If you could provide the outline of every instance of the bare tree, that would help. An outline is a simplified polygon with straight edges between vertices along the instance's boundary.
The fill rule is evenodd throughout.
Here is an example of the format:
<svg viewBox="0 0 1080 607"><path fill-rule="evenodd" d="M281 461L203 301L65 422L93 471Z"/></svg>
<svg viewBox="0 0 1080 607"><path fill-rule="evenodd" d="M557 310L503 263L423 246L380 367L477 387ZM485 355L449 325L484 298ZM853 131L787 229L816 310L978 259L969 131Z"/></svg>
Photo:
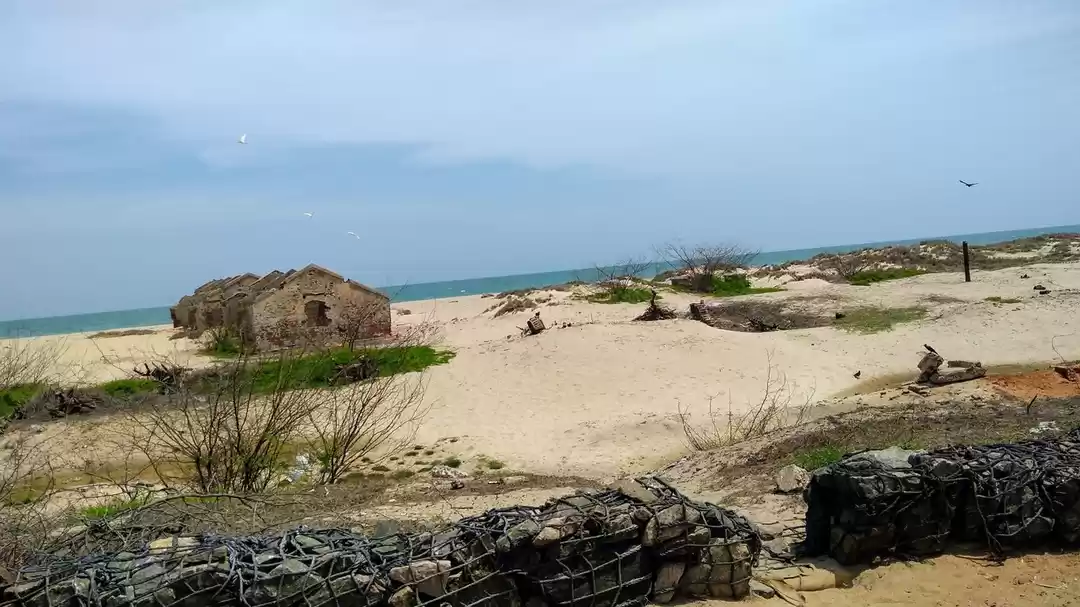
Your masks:
<svg viewBox="0 0 1080 607"><path fill-rule="evenodd" d="M792 404L798 387L789 382L786 375L774 366L770 353L764 390L761 399L751 404L747 411L739 413L733 411L730 396L726 414L716 410L714 405L715 397L709 398L708 422L698 425L694 424L689 413L680 406L679 415L688 444L693 450L709 450L764 436L788 426L800 424L807 421L811 412L814 390L810 391L801 403Z"/></svg>
<svg viewBox="0 0 1080 607"><path fill-rule="evenodd" d="M54 526L57 516L48 510L48 501L54 487L55 475L44 453L43 443L27 437L8 440L6 449L0 456L0 511L0 569L16 570L23 564L26 557L35 552L42 546L49 531Z"/></svg>
<svg viewBox="0 0 1080 607"><path fill-rule="evenodd" d="M66 351L66 343L62 340L39 340L14 338L0 341L0 390L23 385L44 385L54 382L61 371L58 367L61 359Z"/></svg>
<svg viewBox="0 0 1080 607"><path fill-rule="evenodd" d="M739 268L746 267L759 252L736 245L727 244L694 246L687 246L675 243L670 243L660 248L658 255L689 279L690 287L696 292L707 293L713 291L713 282L715 277Z"/></svg>
<svg viewBox="0 0 1080 607"><path fill-rule="evenodd" d="M849 280L858 274L864 272L874 269L877 265L874 261L863 256L861 250L856 252L842 253L829 256L821 260L818 265L823 268L834 270L839 277L845 280Z"/></svg>
<svg viewBox="0 0 1080 607"><path fill-rule="evenodd" d="M642 276L652 265L650 261L629 258L620 263L610 266L593 266L597 279L596 285L601 291L590 297L591 300L616 303L638 303L649 300L649 290L643 287L640 282Z"/></svg>

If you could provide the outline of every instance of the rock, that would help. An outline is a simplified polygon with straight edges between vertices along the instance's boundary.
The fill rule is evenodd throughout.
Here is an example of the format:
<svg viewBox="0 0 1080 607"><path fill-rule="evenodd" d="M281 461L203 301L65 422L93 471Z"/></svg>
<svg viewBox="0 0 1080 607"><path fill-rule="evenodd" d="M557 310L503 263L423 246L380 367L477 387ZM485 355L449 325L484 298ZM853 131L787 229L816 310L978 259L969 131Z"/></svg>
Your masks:
<svg viewBox="0 0 1080 607"><path fill-rule="evenodd" d="M1040 283L1033 286L1033 290L1038 291L1045 290L1045 287Z"/></svg>
<svg viewBox="0 0 1080 607"><path fill-rule="evenodd" d="M657 603L668 603L674 598L675 592L684 573L686 568L686 564L682 562L674 562L670 563L666 563L658 570L653 589L653 601Z"/></svg>
<svg viewBox="0 0 1080 607"><path fill-rule="evenodd" d="M389 597L388 602L391 607L412 607L417 604L415 591L410 586L405 586Z"/></svg>
<svg viewBox="0 0 1080 607"><path fill-rule="evenodd" d="M39 424L33 424L29 426L29 430L35 433L39 433L39 434L44 432L44 428Z"/></svg>
<svg viewBox="0 0 1080 607"><path fill-rule="evenodd" d="M402 584L415 586L417 592L432 597L440 597L446 594L446 586L452 564L447 560L424 560L414 562L406 566L391 568L388 574L390 579Z"/></svg>
<svg viewBox="0 0 1080 607"><path fill-rule="evenodd" d="M781 493L791 493L801 491L808 485L810 478L809 473L801 467L793 464L790 464L780 469L776 476L776 490Z"/></svg>
<svg viewBox="0 0 1080 607"><path fill-rule="evenodd" d="M1080 366L1060 365L1055 365L1053 368L1054 371L1065 379L1072 381L1080 372Z"/></svg>
<svg viewBox="0 0 1080 607"><path fill-rule="evenodd" d="M887 468L896 469L910 469L909 456L923 452L912 450L906 450L896 446L893 446L886 449L865 452L852 456L848 461L856 461L861 459L877 461Z"/></svg>
<svg viewBox="0 0 1080 607"><path fill-rule="evenodd" d="M496 548L498 552L505 553L510 551L535 537L542 530L538 522L529 519L512 527L502 536L496 542Z"/></svg>
<svg viewBox="0 0 1080 607"><path fill-rule="evenodd" d="M162 538L149 542L148 549L151 553L155 552L182 551L189 551L199 545L199 539L192 537L185 537L171 536Z"/></svg>
<svg viewBox="0 0 1080 607"><path fill-rule="evenodd" d="M611 488L627 496L635 499L645 504L650 504L656 502L658 497L641 484L634 480L630 479L625 479L611 485Z"/></svg>
<svg viewBox="0 0 1080 607"><path fill-rule="evenodd" d="M1052 292L1048 289L1041 289L1043 290L1039 290L1038 293L1040 295L1044 295L1049 294Z"/></svg>
<svg viewBox="0 0 1080 607"><path fill-rule="evenodd" d="M437 465L432 467L430 472L432 477L436 478L459 479L468 478L468 473L462 470L444 465Z"/></svg>
<svg viewBox="0 0 1080 607"><path fill-rule="evenodd" d="M543 547L559 541L562 537L559 530L551 527L545 527L533 538L533 545L537 547Z"/></svg>

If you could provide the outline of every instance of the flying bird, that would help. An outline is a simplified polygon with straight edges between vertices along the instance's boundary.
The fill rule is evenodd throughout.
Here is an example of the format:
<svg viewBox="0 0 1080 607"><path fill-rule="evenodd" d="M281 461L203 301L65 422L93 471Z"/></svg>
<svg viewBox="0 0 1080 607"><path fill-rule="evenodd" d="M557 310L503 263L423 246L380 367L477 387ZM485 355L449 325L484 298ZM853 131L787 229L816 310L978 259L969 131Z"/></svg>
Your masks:
<svg viewBox="0 0 1080 607"><path fill-rule="evenodd" d="M855 379L859 379L861 376L861 370L857 370L853 375L853 376Z"/></svg>
<svg viewBox="0 0 1080 607"><path fill-rule="evenodd" d="M311 212L305 212L304 215L310 218L313 217L313 213Z"/></svg>
<svg viewBox="0 0 1080 607"><path fill-rule="evenodd" d="M972 187L979 184L977 182L971 183L966 182L962 180L959 180L962 184L968 187Z"/></svg>
<svg viewBox="0 0 1080 607"><path fill-rule="evenodd" d="M348 234L347 235L355 236L354 237L359 240L360 238L357 234L351 231L350 231L346 233Z"/></svg>
<svg viewBox="0 0 1080 607"><path fill-rule="evenodd" d="M238 142L240 144L246 144L246 134L242 134L239 139Z"/></svg>

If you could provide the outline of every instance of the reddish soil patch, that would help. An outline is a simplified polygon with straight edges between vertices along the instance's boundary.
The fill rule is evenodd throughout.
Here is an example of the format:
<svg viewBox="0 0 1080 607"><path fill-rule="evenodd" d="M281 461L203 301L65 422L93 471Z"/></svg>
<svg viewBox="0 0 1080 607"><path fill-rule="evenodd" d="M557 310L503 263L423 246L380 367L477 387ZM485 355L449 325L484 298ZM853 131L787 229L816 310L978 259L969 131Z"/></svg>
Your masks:
<svg viewBox="0 0 1080 607"><path fill-rule="evenodd" d="M998 376L987 378L989 383L1004 394L1023 400L1028 400L1036 396L1061 397L1080 396L1080 381L1069 381L1053 370L1042 370L1013 375Z"/></svg>

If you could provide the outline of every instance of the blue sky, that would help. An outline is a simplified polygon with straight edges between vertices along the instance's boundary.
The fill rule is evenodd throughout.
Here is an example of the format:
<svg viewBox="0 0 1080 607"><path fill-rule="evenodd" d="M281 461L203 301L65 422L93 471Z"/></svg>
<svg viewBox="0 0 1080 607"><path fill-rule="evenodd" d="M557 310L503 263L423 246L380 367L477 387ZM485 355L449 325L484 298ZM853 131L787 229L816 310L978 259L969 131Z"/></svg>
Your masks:
<svg viewBox="0 0 1080 607"><path fill-rule="evenodd" d="M0 5L0 231L4 242L0 319L166 305L210 277L319 263L376 286L579 267L648 253L665 241L732 241L767 250L1078 222L1080 169L1080 3L1069 1L885 0L590 0L417 2L238 0L230 1L7 0ZM960 178L982 182L970 190L956 183Z"/></svg>

